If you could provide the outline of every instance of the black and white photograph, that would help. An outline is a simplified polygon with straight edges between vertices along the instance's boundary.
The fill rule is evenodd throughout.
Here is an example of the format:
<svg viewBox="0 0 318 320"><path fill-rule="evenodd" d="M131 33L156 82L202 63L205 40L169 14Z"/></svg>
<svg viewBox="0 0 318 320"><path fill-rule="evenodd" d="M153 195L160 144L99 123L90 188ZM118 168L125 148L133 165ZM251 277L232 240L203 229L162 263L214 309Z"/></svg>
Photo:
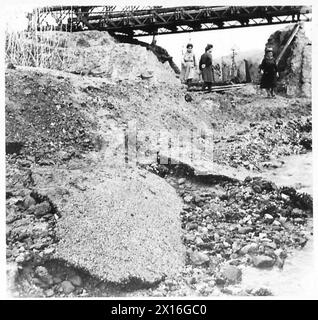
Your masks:
<svg viewBox="0 0 318 320"><path fill-rule="evenodd" d="M7 299L136 299L207 299L317 299L317 273L314 248L314 205L313 112L315 102L312 96L312 60L317 57L313 43L313 4L289 1L284 6L270 1L266 4L205 1L95 2L14 1L5 3L3 20L4 86L2 94L3 144L3 223L6 243L1 245L4 251L5 290ZM130 310L123 307L111 312L128 316ZM195 311L205 313L203 306Z"/></svg>

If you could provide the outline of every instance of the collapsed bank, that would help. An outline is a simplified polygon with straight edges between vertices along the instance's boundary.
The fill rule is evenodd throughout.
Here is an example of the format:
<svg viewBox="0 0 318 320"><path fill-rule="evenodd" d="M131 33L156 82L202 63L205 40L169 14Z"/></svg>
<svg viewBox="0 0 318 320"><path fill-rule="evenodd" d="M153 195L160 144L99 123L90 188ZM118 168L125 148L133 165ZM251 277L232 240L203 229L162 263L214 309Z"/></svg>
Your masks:
<svg viewBox="0 0 318 320"><path fill-rule="evenodd" d="M271 294L269 289L260 288L232 291L227 286L241 282L243 265L251 265L257 268L283 268L285 260L292 250L304 247L312 231L306 222L312 215L312 195L297 191L297 186L280 187L262 177L262 172L269 168L283 166L282 157L311 151L311 100L306 95L290 97L279 96L274 100L265 99L252 84L232 93L206 95L191 92L191 102L185 99L186 91L169 66L158 61L151 51L133 44L119 43L103 32L67 34L56 32L40 36L40 43L35 42L31 35L22 39L24 56L11 47L11 56L25 64L6 70L6 139L7 257L10 284L13 294L25 296L100 296L136 294L147 295L217 295L221 294L258 295ZM31 52L40 52L38 66L27 54ZM174 154L169 141L179 141L179 152ZM190 132L197 132L194 140L183 138ZM126 150L138 150L138 161ZM208 143L206 132L212 132L212 144ZM159 133L162 140L152 139Z"/></svg>

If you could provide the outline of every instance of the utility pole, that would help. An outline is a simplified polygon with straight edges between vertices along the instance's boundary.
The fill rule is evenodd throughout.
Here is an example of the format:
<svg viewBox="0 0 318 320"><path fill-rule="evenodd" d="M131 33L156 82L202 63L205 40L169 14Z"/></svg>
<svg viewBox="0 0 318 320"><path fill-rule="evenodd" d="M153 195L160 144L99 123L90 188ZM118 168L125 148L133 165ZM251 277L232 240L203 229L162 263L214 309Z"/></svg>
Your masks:
<svg viewBox="0 0 318 320"><path fill-rule="evenodd" d="M234 47L230 50L232 50L232 55L231 59L232 63L231 64L231 78L235 78L236 74L237 67L235 59L236 54L237 56L236 48Z"/></svg>

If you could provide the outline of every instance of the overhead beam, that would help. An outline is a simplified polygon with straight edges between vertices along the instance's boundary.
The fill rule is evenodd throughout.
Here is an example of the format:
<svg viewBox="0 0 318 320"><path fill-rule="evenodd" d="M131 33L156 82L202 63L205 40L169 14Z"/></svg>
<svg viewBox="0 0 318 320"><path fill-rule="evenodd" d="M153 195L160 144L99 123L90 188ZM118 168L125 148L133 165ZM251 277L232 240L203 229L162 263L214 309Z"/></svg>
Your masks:
<svg viewBox="0 0 318 320"><path fill-rule="evenodd" d="M99 6L76 6L58 7L43 7L42 18L50 12L54 14L60 13L60 16L65 13L70 17L67 24L60 27L64 30L73 31L94 30L107 31L112 33L127 34L131 36L144 36L153 34L157 32L159 34L180 33L192 31L202 31L220 29L269 25L305 21L311 21L311 7L297 6L202 6L171 7L173 8L151 7L142 10L137 6L129 6L120 11L116 11L116 7ZM38 29L41 30L39 21Z"/></svg>

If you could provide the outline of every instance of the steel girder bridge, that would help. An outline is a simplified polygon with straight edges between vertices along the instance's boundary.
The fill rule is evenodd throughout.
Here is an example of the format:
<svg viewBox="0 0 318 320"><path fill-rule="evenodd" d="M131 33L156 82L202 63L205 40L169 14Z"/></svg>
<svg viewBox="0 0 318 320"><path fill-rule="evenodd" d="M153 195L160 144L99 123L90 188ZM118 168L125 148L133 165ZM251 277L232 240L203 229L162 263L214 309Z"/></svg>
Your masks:
<svg viewBox="0 0 318 320"><path fill-rule="evenodd" d="M51 29L73 32L88 30L93 30L106 31L114 35L124 35L132 38L136 37L162 34L183 33L211 30L258 26L292 23L303 21L311 21L312 8L307 6L195 6L173 7L168 8L164 7L149 7L127 6L119 10L114 6L55 6L35 9L29 16L29 29L46 30Z"/></svg>

